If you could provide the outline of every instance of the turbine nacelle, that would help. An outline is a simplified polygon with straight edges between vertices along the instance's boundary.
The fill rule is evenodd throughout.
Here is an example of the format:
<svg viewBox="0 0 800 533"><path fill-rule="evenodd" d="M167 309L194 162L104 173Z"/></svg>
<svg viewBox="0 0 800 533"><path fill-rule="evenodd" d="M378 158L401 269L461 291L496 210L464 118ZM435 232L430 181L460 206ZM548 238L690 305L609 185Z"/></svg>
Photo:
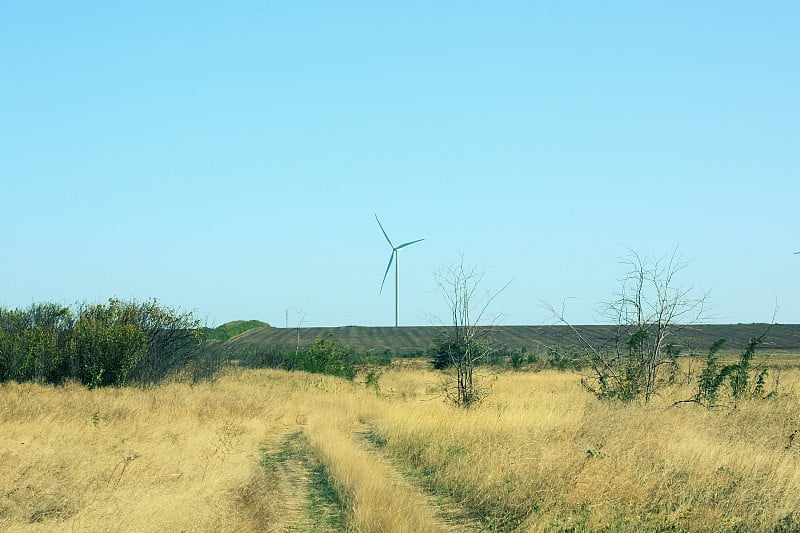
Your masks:
<svg viewBox="0 0 800 533"><path fill-rule="evenodd" d="M382 294L382 290L384 286L387 277L393 261L395 260L395 257L400 249L415 243L425 240L426 239L420 239L413 241L402 244L396 247L392 246L393 249L390 255L390 259L382 281L381 288L378 294Z"/></svg>

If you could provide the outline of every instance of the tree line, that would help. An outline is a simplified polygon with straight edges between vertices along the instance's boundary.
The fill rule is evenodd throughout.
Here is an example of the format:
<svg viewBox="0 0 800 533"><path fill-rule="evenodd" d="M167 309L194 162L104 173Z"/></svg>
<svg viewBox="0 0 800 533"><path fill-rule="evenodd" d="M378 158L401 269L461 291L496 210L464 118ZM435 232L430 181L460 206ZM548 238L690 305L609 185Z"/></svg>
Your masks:
<svg viewBox="0 0 800 533"><path fill-rule="evenodd" d="M33 304L26 309L0 310L0 381L34 381L59 384L72 379L90 387L154 383L189 368L193 379L212 379L220 369L231 363L246 367L266 367L330 374L352 380L360 368L372 371L388 362L388 357L359 353L324 336L302 346L299 336L295 350L278 350L272 347L249 347L224 342L242 331L265 323L235 322L222 330L205 328L190 314L163 305L154 300L139 302L110 299L105 303L68 306L52 303ZM524 365L584 371L583 385L600 398L623 401L642 400L647 403L664 387L676 382L680 352L671 341L678 330L706 319L708 294L698 294L676 282L678 275L686 266L674 253L664 258L644 258L633 252L622 263L629 268L617 291L602 308L614 332L599 343L590 340L559 311L550 306L555 319L569 327L582 346L573 354L562 354L550 348L545 361L536 354L494 347L490 328L478 327L487 318L487 308L503 290L480 294L483 272L458 261L436 274L436 280L451 313L451 324L444 325L428 350L434 367L441 370L454 369L453 384L447 388L447 398L466 408L480 400L484 393L473 376L476 365L502 365L518 371ZM716 359L722 340L712 345L696 382L697 392L689 401L712 407L725 395L735 402L745 398L771 396L765 389L766 368L753 363L755 352L769 330L751 341L736 362L724 365Z"/></svg>
<svg viewBox="0 0 800 533"><path fill-rule="evenodd" d="M21 382L30 381L53 384L75 381L91 388L107 386L149 385L183 372L194 381L214 379L220 370L230 364L253 368L275 368L329 374L352 380L359 369L383 366L389 362L389 358L359 353L327 338L318 338L291 351L280 351L266 346L251 350L226 343L226 339L249 328L269 325L256 321L238 322L214 329L203 327L193 315L161 304L156 300L138 302L113 298L104 303L67 306L55 303L35 303L24 309L0 309L0 382L12 381Z"/></svg>
<svg viewBox="0 0 800 533"><path fill-rule="evenodd" d="M11 310L0 308L0 381L35 381L54 384L74 380L91 387L154 383L183 368L192 360L203 339L199 322L190 313L172 309L153 300L143 302L125 301L113 298L104 303L67 306L55 303L34 303L29 308Z"/></svg>

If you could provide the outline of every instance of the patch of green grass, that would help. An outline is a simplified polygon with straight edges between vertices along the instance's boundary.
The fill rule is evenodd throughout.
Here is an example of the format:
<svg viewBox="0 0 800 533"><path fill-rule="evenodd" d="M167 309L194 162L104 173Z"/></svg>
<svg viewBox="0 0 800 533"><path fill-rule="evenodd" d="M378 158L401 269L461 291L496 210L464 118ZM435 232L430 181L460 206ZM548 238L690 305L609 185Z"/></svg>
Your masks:
<svg viewBox="0 0 800 533"><path fill-rule="evenodd" d="M340 496L323 466L311 450L302 431L288 435L276 452L272 453L262 447L261 465L266 472L275 472L281 469L288 473L291 483L302 483L306 492L305 514L310 523L311 531L318 532L337 532L346 530L346 511ZM303 476L297 472L299 468L307 474L307 482L302 482Z"/></svg>
<svg viewBox="0 0 800 533"><path fill-rule="evenodd" d="M417 458L407 458L395 456L386 452L386 438L372 429L359 433L363 443L368 447L380 452L396 468L398 472L413 484L419 487L436 501L439 515L445 523L462 525L464 531L484 530L489 531L509 531L513 529L513 524L508 520L501 519L489 513L482 512L479 506L465 506L465 497L452 487L442 484L437 480L438 468L423 463ZM463 450L459 448L453 448L450 455L454 458L462 454Z"/></svg>
<svg viewBox="0 0 800 533"><path fill-rule="evenodd" d="M312 452L303 433L299 432L290 436L284 443L277 457L279 461L296 460L303 464L308 473L307 514L314 520L314 531L345 531L346 516L344 506L336 489L323 466Z"/></svg>
<svg viewBox="0 0 800 533"><path fill-rule="evenodd" d="M316 530L345 531L345 519L344 506L324 467L319 464L310 469L310 479L308 501L308 512L316 518L317 526Z"/></svg>
<svg viewBox="0 0 800 533"><path fill-rule="evenodd" d="M275 457L273 457L265 447L260 449L262 456L260 461L260 465L265 471L269 472L273 470L277 461Z"/></svg>

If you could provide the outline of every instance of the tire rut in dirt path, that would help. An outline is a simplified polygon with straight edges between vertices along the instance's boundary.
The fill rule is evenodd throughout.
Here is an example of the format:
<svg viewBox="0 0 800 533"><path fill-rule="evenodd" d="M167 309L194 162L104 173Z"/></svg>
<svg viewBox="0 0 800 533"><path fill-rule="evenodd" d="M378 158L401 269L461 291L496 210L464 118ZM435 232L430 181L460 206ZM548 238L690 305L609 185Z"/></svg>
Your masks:
<svg viewBox="0 0 800 533"><path fill-rule="evenodd" d="M330 532L339 532L345 530L345 515L336 492L331 485L321 465L310 449L302 430L287 436L281 443L277 452L268 456L283 494L287 496L281 520L282 524L278 531L303 533Z"/></svg>
<svg viewBox="0 0 800 533"><path fill-rule="evenodd" d="M435 492L420 478L401 466L376 442L371 428L365 426L356 432L356 437L359 443L367 450L377 455L396 472L398 477L424 494L429 506L442 526L443 531L455 532L474 533L490 531L483 526L479 520L475 519L467 509L453 498Z"/></svg>

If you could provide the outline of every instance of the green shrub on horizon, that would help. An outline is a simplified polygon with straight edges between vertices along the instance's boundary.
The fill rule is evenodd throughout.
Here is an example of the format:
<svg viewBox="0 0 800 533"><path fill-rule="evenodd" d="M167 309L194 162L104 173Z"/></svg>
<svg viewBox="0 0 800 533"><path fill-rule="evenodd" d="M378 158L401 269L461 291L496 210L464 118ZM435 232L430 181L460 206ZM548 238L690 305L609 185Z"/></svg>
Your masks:
<svg viewBox="0 0 800 533"><path fill-rule="evenodd" d="M243 333L254 329L258 329L266 327L272 327L268 323L257 320L238 320L225 323L215 328L204 328L202 329L205 340L216 340L225 341Z"/></svg>
<svg viewBox="0 0 800 533"><path fill-rule="evenodd" d="M355 355L353 351L330 339L319 336L309 347L288 356L293 370L300 370L312 373L319 373L337 376L352 380L356 375L355 360Z"/></svg>
<svg viewBox="0 0 800 533"><path fill-rule="evenodd" d="M275 368L333 375L352 380L358 370L368 369L374 371L378 368L391 364L391 359L388 355L371 352L363 353L348 347L328 337L317 337L311 344L300 346L291 351L274 347L264 346L259 347L246 345L228 347L224 344L219 344L222 350L227 350L227 360L239 366L247 368Z"/></svg>

